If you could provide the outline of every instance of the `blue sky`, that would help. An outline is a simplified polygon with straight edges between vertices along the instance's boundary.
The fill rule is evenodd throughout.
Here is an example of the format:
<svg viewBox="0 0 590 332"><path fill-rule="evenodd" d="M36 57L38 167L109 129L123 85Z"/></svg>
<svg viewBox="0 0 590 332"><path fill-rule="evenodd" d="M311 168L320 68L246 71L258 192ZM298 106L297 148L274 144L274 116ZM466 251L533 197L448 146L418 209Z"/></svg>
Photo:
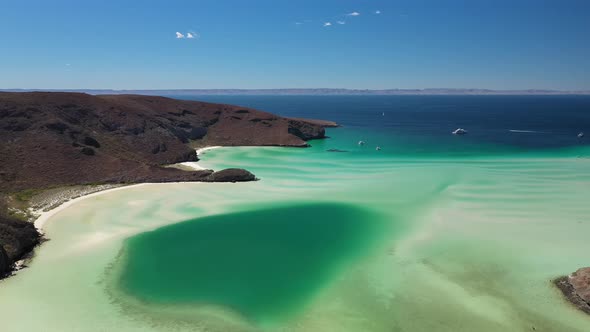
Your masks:
<svg viewBox="0 0 590 332"><path fill-rule="evenodd" d="M0 0L0 88L101 88L126 89L203 88L311 88L316 87L373 89L388 88L461 88L590 90L590 1L582 0L529 1L477 0L451 1L339 0L252 0L132 1ZM179 31L185 38L176 38ZM189 32L196 38L187 38Z"/></svg>

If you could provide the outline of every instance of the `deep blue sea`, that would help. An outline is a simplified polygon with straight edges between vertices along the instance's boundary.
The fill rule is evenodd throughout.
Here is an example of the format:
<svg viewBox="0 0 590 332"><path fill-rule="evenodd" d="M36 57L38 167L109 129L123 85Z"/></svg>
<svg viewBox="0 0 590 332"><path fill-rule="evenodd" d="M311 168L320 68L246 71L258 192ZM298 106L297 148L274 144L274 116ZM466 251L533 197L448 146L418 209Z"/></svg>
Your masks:
<svg viewBox="0 0 590 332"><path fill-rule="evenodd" d="M450 153L482 148L487 151L498 151L507 149L513 151L566 147L590 144L590 96L272 96L219 95L211 96L178 97L186 99L241 105L290 117L318 118L335 121L351 130L358 129L365 137L367 132L379 137L375 144L386 145L393 135L407 147L427 153L435 150ZM465 128L469 133L462 137L460 142L449 133L458 128ZM581 132L587 133L586 137L580 139L576 136Z"/></svg>

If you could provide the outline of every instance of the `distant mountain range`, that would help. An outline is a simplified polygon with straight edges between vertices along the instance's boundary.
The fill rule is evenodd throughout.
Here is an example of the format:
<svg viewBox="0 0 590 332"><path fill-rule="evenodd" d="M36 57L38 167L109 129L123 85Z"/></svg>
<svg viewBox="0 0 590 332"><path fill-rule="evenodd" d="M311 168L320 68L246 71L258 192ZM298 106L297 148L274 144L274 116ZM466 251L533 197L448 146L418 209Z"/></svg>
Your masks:
<svg viewBox="0 0 590 332"><path fill-rule="evenodd" d="M313 89L171 89L149 90L122 90L100 89L0 89L0 91L13 92L45 91L54 92L81 92L95 95L110 94L128 94L151 95L178 96L189 95L590 95L590 90L584 91L542 90L538 89L518 90L465 89L432 88L430 89L386 89L380 90L358 89L346 89L317 88Z"/></svg>

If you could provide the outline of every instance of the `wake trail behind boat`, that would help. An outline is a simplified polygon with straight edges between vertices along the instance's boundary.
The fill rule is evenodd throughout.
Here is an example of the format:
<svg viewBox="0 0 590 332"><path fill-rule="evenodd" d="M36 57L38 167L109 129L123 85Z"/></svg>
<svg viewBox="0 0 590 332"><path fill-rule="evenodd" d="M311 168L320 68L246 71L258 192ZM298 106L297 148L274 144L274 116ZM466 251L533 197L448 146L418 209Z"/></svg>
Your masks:
<svg viewBox="0 0 590 332"><path fill-rule="evenodd" d="M530 130L520 130L510 129L509 132L518 133L534 133L547 134L547 132L538 131Z"/></svg>

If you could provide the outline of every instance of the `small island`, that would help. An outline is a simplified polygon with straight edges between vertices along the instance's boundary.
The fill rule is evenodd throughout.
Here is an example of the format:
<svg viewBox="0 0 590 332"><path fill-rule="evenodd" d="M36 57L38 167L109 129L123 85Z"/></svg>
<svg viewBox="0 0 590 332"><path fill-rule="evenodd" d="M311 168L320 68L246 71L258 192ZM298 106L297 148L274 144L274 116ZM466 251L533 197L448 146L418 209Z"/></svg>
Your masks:
<svg viewBox="0 0 590 332"><path fill-rule="evenodd" d="M553 282L561 291L569 302L573 304L577 308L590 315L590 267L577 269L577 271L568 276L563 276L554 280Z"/></svg>

